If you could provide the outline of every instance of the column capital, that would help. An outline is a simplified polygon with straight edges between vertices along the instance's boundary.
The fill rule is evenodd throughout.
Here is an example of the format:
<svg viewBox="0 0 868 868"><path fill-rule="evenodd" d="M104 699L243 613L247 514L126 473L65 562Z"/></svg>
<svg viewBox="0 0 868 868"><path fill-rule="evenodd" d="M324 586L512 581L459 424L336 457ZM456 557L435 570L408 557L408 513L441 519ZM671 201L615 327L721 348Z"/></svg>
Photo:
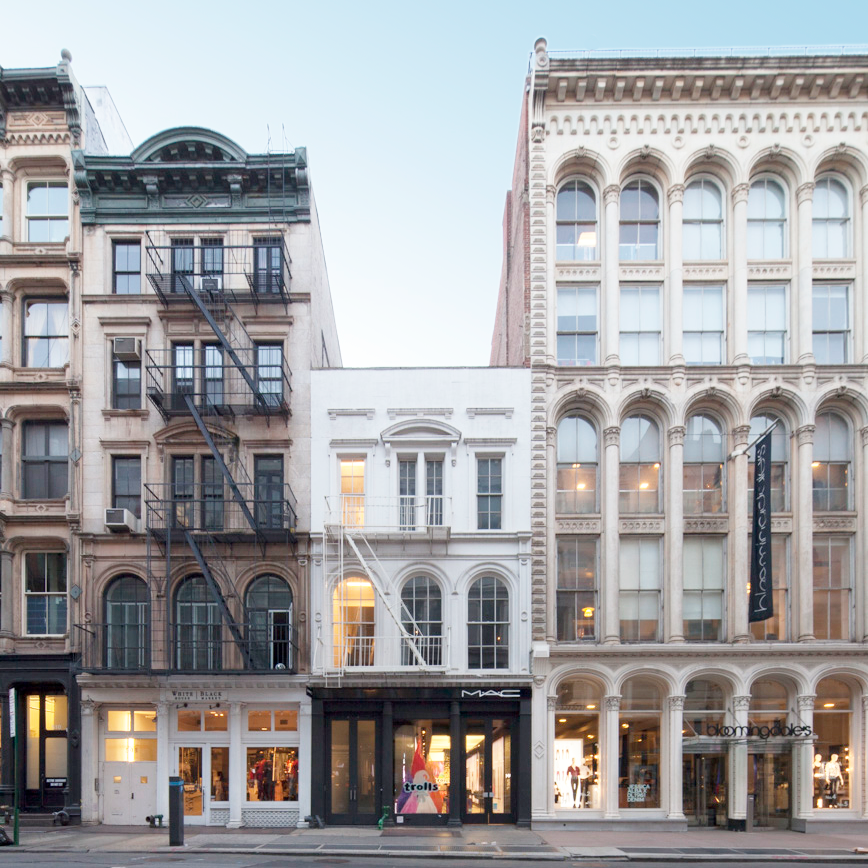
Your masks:
<svg viewBox="0 0 868 868"><path fill-rule="evenodd" d="M800 711L808 711L813 710L816 698L816 694L800 694L796 696L797 705Z"/></svg>
<svg viewBox="0 0 868 868"><path fill-rule="evenodd" d="M683 446L686 430L686 426L673 426L668 430L669 446Z"/></svg>
<svg viewBox="0 0 868 868"><path fill-rule="evenodd" d="M94 712L96 704L94 700L90 698L84 698L79 701L81 716L92 716Z"/></svg>
<svg viewBox="0 0 868 868"><path fill-rule="evenodd" d="M546 194L546 204L554 204L556 193L556 187L553 185L547 185L545 190Z"/></svg>
<svg viewBox="0 0 868 868"><path fill-rule="evenodd" d="M621 695L608 695L603 698L607 711L619 711L621 704Z"/></svg>
<svg viewBox="0 0 868 868"><path fill-rule="evenodd" d="M815 182L806 182L797 188L796 193L797 203L800 205L806 202L811 202L813 198L813 194L815 187Z"/></svg>
<svg viewBox="0 0 868 868"><path fill-rule="evenodd" d="M603 196L604 204L608 206L610 204L618 204L621 190L619 185L608 185L603 191Z"/></svg>
<svg viewBox="0 0 868 868"><path fill-rule="evenodd" d="M551 695L547 697L547 709L550 711L554 711L557 706L557 695Z"/></svg>
<svg viewBox="0 0 868 868"><path fill-rule="evenodd" d="M863 206L868 205L868 184L860 189L860 201Z"/></svg>
<svg viewBox="0 0 868 868"><path fill-rule="evenodd" d="M868 427L864 427L860 429L860 432L863 446L868 446Z"/></svg>
<svg viewBox="0 0 868 868"><path fill-rule="evenodd" d="M670 695L668 698L669 707L671 711L679 711L683 710L686 697L686 695Z"/></svg>
<svg viewBox="0 0 868 868"><path fill-rule="evenodd" d="M557 430L556 426L546 426L546 440L548 445L553 445L556 443L557 435Z"/></svg>
<svg viewBox="0 0 868 868"><path fill-rule="evenodd" d="M6 181L10 182L14 181L15 173L9 166L0 167L0 183L6 182Z"/></svg>
<svg viewBox="0 0 868 868"><path fill-rule="evenodd" d="M8 288L8 284L4 284L0 283L0 300L4 305L10 303L14 296L14 292Z"/></svg>
<svg viewBox="0 0 868 868"><path fill-rule="evenodd" d="M667 194L667 198L670 206L676 203L682 203L685 189L684 185L675 185L669 188Z"/></svg>
<svg viewBox="0 0 868 868"><path fill-rule="evenodd" d="M798 428L796 431L799 446L813 444L815 429L815 425L805 425Z"/></svg>
<svg viewBox="0 0 868 868"><path fill-rule="evenodd" d="M739 695L737 696L733 696L733 706L735 710L749 710L751 699L751 695Z"/></svg>
<svg viewBox="0 0 868 868"><path fill-rule="evenodd" d="M619 445L620 433L620 427L615 426L604 429L604 441L606 447Z"/></svg>
<svg viewBox="0 0 868 868"><path fill-rule="evenodd" d="M743 426L735 426L732 430L735 446L741 446L745 445L749 442L751 428L748 424Z"/></svg>
<svg viewBox="0 0 868 868"><path fill-rule="evenodd" d="M738 204L747 201L750 189L750 185L746 183L742 183L735 186L732 190L732 200L733 204Z"/></svg>
<svg viewBox="0 0 868 868"><path fill-rule="evenodd" d="M862 694L861 698L863 711L868 713L868 694Z"/></svg>

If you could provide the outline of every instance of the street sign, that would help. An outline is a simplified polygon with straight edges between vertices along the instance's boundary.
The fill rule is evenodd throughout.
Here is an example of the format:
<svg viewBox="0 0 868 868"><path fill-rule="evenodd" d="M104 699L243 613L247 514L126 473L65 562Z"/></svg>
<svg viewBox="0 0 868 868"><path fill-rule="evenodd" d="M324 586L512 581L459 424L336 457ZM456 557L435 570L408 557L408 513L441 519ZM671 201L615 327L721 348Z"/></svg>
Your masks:
<svg viewBox="0 0 868 868"><path fill-rule="evenodd" d="M16 692L15 688L10 688L9 695L9 714L10 736L15 739L16 736Z"/></svg>

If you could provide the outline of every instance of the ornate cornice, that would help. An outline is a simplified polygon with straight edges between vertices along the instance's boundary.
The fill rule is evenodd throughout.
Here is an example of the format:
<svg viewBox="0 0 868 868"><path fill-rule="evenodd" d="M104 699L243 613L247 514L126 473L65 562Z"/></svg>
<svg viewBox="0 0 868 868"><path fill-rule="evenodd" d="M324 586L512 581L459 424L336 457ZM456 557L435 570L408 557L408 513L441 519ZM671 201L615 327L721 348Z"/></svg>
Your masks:
<svg viewBox="0 0 868 868"><path fill-rule="evenodd" d="M601 533L601 518L579 520L577 519L556 519L556 534L562 535L574 534L581 535L585 534L598 535Z"/></svg>
<svg viewBox="0 0 868 868"><path fill-rule="evenodd" d="M724 533L728 532L729 526L728 518L717 518L706 517L702 518L685 518L684 523L684 532L689 533Z"/></svg>
<svg viewBox="0 0 868 868"><path fill-rule="evenodd" d="M847 532L855 533L857 529L857 520L855 516L849 516L833 517L829 516L819 517L815 515L813 521L813 525L814 531L826 532L830 531Z"/></svg>
<svg viewBox="0 0 868 868"><path fill-rule="evenodd" d="M588 266L558 266L556 269L556 281L592 281L599 282L601 277L601 268L598 264Z"/></svg>

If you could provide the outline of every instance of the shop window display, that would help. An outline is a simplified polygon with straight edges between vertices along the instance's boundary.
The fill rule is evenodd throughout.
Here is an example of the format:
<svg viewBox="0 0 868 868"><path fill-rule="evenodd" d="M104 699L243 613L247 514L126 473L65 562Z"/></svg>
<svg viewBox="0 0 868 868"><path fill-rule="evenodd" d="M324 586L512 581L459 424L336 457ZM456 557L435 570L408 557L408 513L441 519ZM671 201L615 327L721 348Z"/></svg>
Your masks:
<svg viewBox="0 0 868 868"><path fill-rule="evenodd" d="M812 771L814 784L814 807L820 809L846 809L851 807L850 794L850 756L851 690L848 685L835 679L828 678L821 681L817 688L814 713L815 751Z"/></svg>
<svg viewBox="0 0 868 868"><path fill-rule="evenodd" d="M265 802L296 801L298 797L298 752L297 748L281 747L247 747L247 785L246 801L251 802Z"/></svg>
<svg viewBox="0 0 868 868"><path fill-rule="evenodd" d="M394 731L394 811L396 815L431 814L448 816L449 808L452 753L449 720L417 720L397 724Z"/></svg>
<svg viewBox="0 0 868 868"><path fill-rule="evenodd" d="M600 693L596 686L588 682L576 680L566 682L559 687L555 723L554 767L554 801L556 810L598 810L601 806L600 756L600 730L599 721Z"/></svg>
<svg viewBox="0 0 868 868"><path fill-rule="evenodd" d="M626 809L660 807L660 770L661 714L662 702L659 689L653 684L634 678L625 682L622 691L621 711L619 719L619 808Z"/></svg>

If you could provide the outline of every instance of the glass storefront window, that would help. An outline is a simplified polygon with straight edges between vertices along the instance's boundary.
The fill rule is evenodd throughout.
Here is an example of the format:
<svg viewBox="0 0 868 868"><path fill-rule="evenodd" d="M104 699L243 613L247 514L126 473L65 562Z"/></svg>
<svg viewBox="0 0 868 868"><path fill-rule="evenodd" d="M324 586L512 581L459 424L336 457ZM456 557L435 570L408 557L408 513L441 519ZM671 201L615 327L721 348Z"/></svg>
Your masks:
<svg viewBox="0 0 868 868"><path fill-rule="evenodd" d="M724 688L712 680L695 679L686 684L682 732L682 787L683 811L690 826L714 826L725 827L727 823L727 754L718 741L720 727L726 724L726 698Z"/></svg>
<svg viewBox="0 0 868 868"><path fill-rule="evenodd" d="M580 680L570 680L559 686L555 718L554 781L554 797L555 809L588 809L599 810L602 805L602 793L600 775L601 765L599 711L601 704L601 692L593 683Z"/></svg>
<svg viewBox="0 0 868 868"><path fill-rule="evenodd" d="M285 710L276 710L274 713L274 727L275 731L297 731L298 727L298 709L287 709Z"/></svg>
<svg viewBox="0 0 868 868"><path fill-rule="evenodd" d="M660 777L661 713L662 703L659 687L639 678L631 678L622 687L621 711L619 717L619 808L660 808Z"/></svg>
<svg viewBox="0 0 868 868"><path fill-rule="evenodd" d="M271 710L248 710L248 731L271 731Z"/></svg>
<svg viewBox="0 0 868 868"><path fill-rule="evenodd" d="M156 732L156 712L152 710L130 710L108 709L107 714L107 731L112 732Z"/></svg>
<svg viewBox="0 0 868 868"><path fill-rule="evenodd" d="M229 789L229 747L211 747L211 801L227 801Z"/></svg>
<svg viewBox="0 0 868 868"><path fill-rule="evenodd" d="M787 721L789 704L787 687L774 680L761 679L752 684L749 717L749 724L759 726L772 726L776 723L784 725Z"/></svg>
<svg viewBox="0 0 868 868"><path fill-rule="evenodd" d="M67 728L68 712L67 697L64 695L50 695L45 697L45 731L65 731Z"/></svg>
<svg viewBox="0 0 868 868"><path fill-rule="evenodd" d="M204 713L204 728L206 732L212 731L223 732L228 731L228 713L224 710L209 710Z"/></svg>
<svg viewBox="0 0 868 868"><path fill-rule="evenodd" d="M131 714L129 711L109 710L107 713L107 727L109 731L127 732L131 730Z"/></svg>
<svg viewBox="0 0 868 868"><path fill-rule="evenodd" d="M197 732L201 731L201 712L197 710L179 709L177 713L177 727L179 732Z"/></svg>
<svg viewBox="0 0 868 868"><path fill-rule="evenodd" d="M404 723L397 723L394 732L394 809L395 815L428 814L448 815L449 810L450 783L452 755L449 720L417 720Z"/></svg>
<svg viewBox="0 0 868 868"><path fill-rule="evenodd" d="M139 732L156 732L156 712L152 710L134 711L133 716L134 731Z"/></svg>
<svg viewBox="0 0 868 868"><path fill-rule="evenodd" d="M851 710L851 688L845 683L836 679L826 678L819 683L816 690L813 728L816 735L812 773L814 782L813 793L813 804L816 809L851 808L850 776L851 770L850 748Z"/></svg>
<svg viewBox="0 0 868 868"><path fill-rule="evenodd" d="M298 797L298 752L297 748L281 747L248 747L246 751L247 761L247 776L246 801L258 802L296 801Z"/></svg>
<svg viewBox="0 0 868 868"><path fill-rule="evenodd" d="M131 738L106 738L105 743L105 761L110 762L157 762L157 739Z"/></svg>

